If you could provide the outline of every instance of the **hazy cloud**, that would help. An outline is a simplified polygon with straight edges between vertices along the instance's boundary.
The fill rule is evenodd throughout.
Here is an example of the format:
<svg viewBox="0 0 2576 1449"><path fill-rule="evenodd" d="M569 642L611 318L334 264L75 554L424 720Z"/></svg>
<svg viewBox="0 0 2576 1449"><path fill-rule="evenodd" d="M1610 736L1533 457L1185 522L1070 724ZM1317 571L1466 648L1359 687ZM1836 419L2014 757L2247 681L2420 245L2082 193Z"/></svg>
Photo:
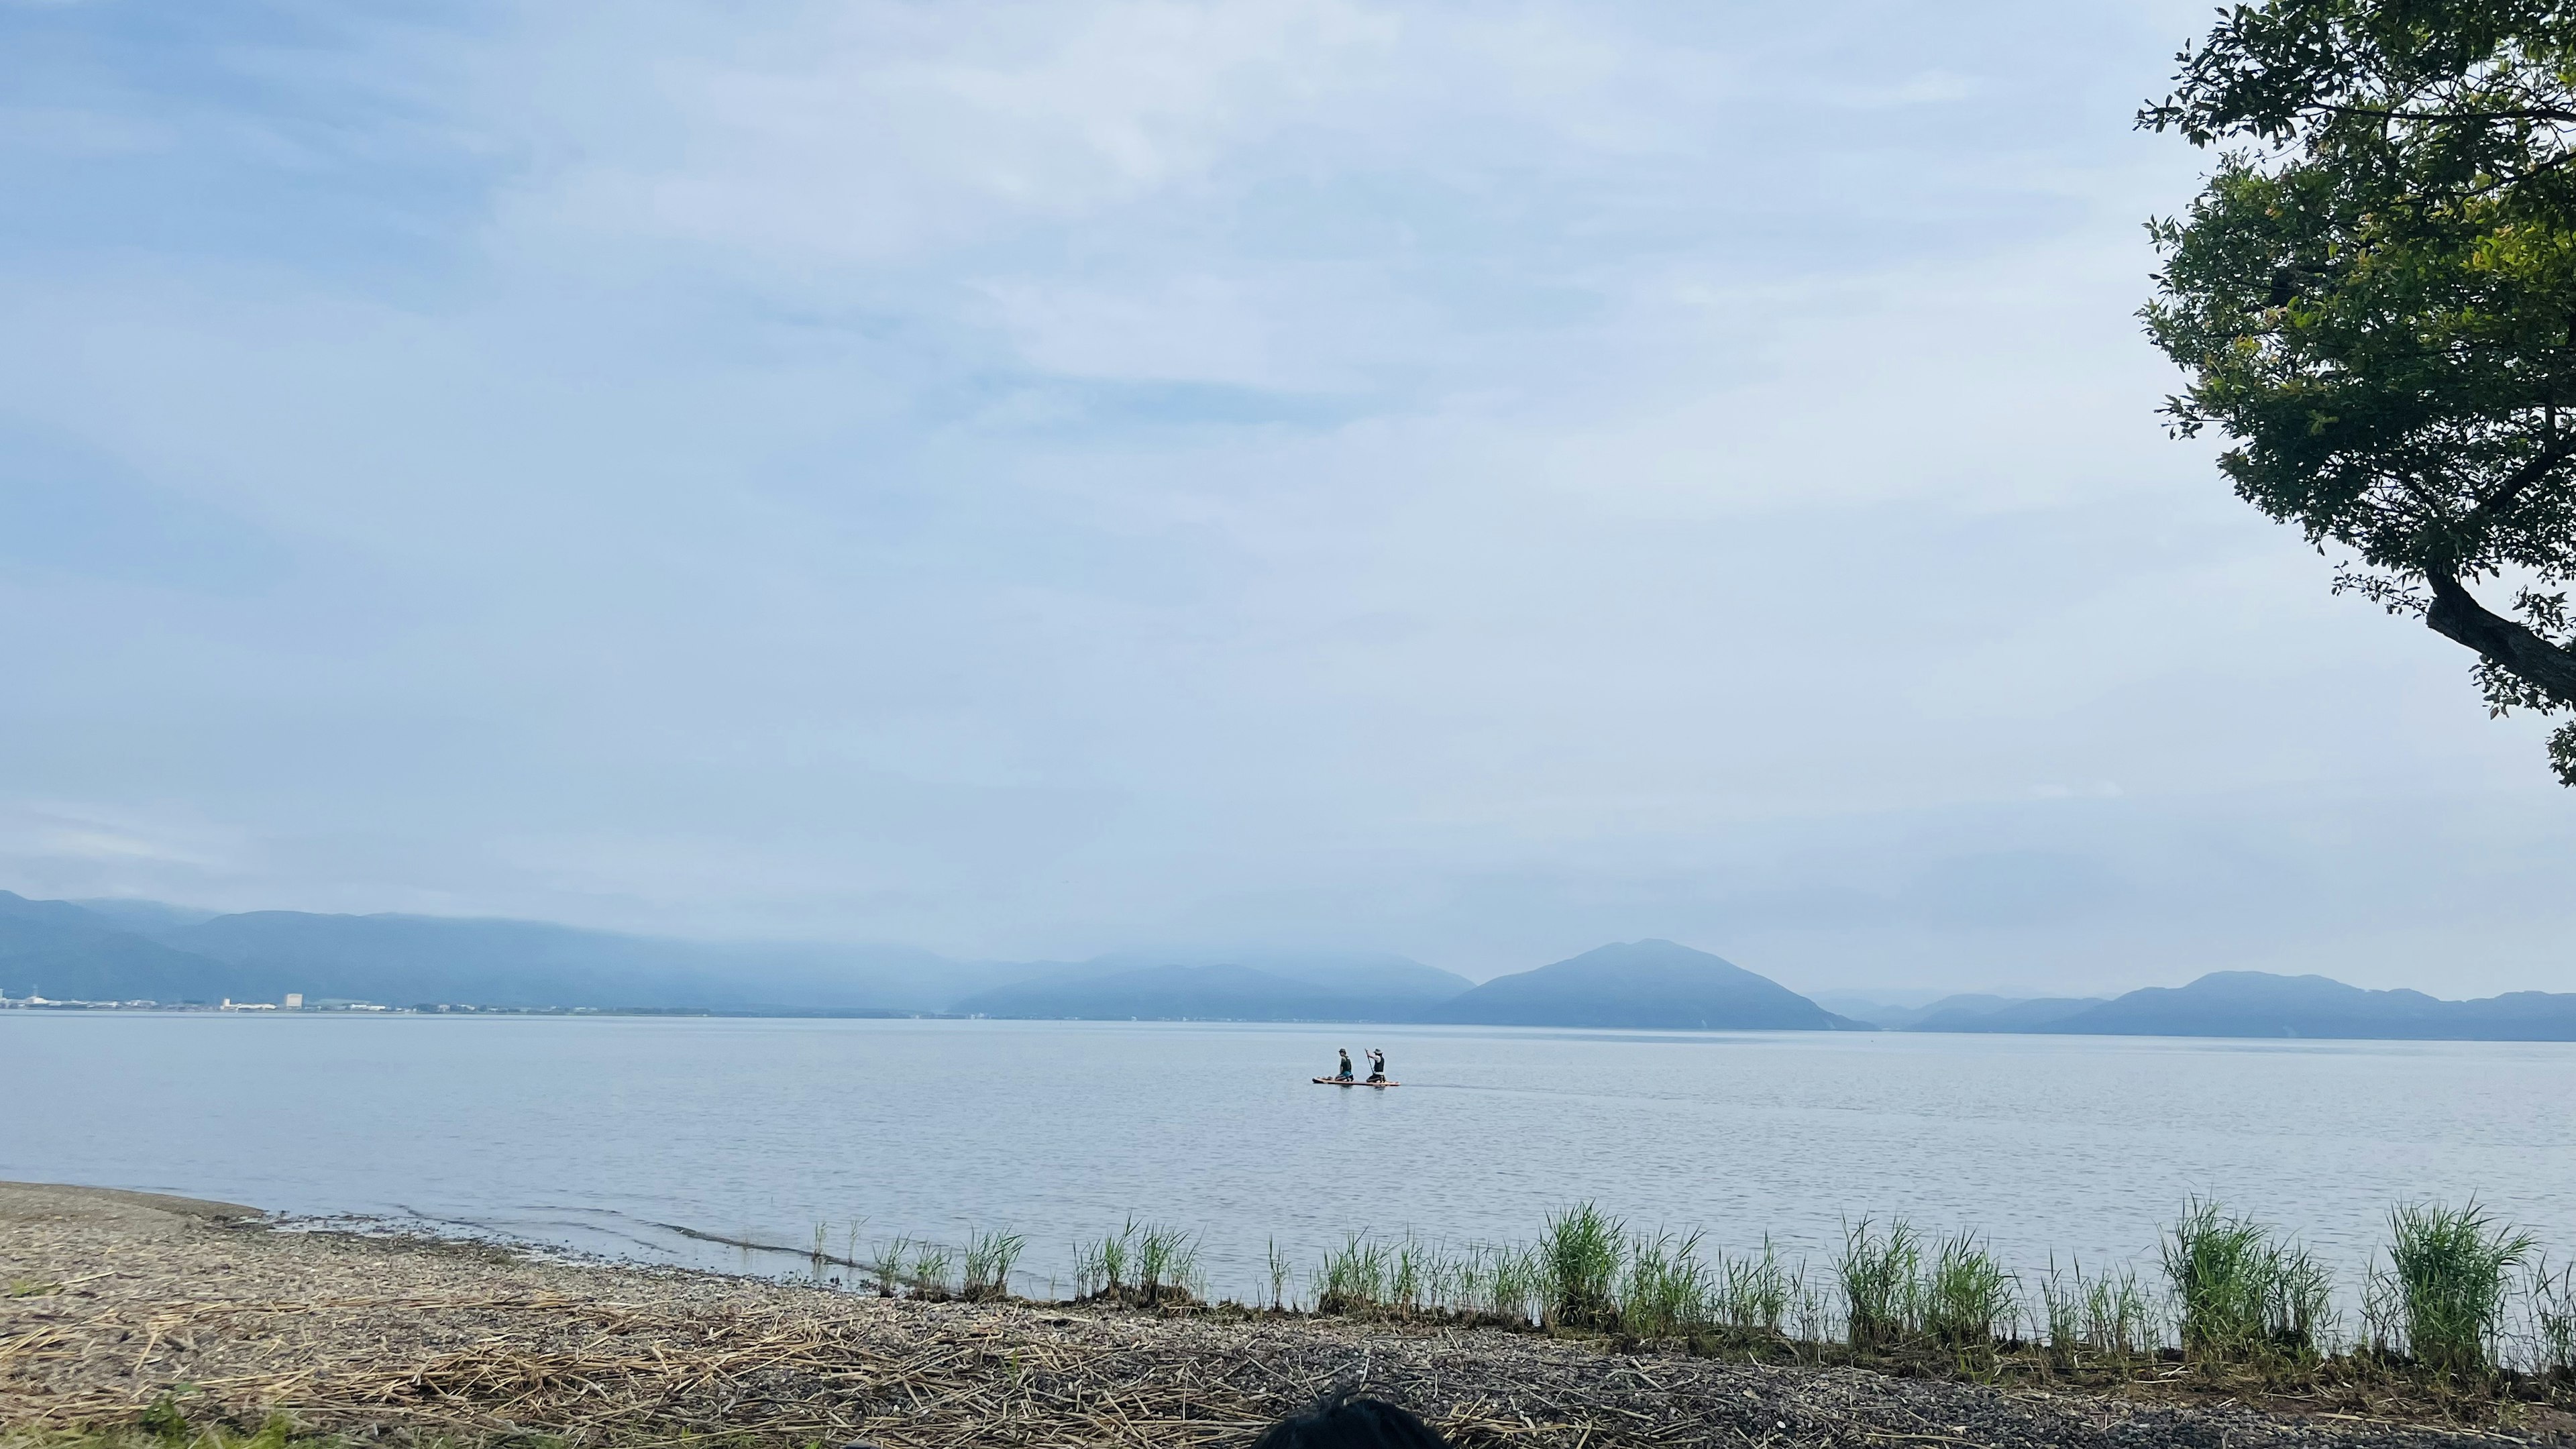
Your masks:
<svg viewBox="0 0 2576 1449"><path fill-rule="evenodd" d="M2128 126L2201 6L1718 7L1325 3L723 6L655 0L603 11L487 0L430 15L214 0L185 14L97 4L0 10L0 589L21 630L0 735L0 886L249 906L474 911L693 933L901 940L968 955L1076 956L1142 942L1390 948L1481 976L1640 935L1684 938L1800 984L2124 985L2243 965L2467 988L2561 984L2572 839L2529 721L2485 721L2454 647L2326 592L2321 561L2243 507L2151 414L2170 382L2132 319L2152 263L2137 222L2187 196L2199 159Z"/></svg>

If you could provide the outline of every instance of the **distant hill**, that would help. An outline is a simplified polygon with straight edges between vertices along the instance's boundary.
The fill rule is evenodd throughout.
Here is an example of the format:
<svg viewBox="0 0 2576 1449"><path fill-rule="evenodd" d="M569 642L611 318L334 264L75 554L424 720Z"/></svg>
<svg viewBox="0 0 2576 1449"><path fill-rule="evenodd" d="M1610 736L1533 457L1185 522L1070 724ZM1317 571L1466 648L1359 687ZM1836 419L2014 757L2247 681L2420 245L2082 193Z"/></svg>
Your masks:
<svg viewBox="0 0 2576 1449"><path fill-rule="evenodd" d="M623 935L533 922L393 915L348 916L272 911L213 916L127 901L96 908L0 893L0 993L70 999L211 1002L224 998L275 1001L285 993L403 1005L446 1001L512 1007L695 1008L722 1010L940 1010L956 997L1029 974L1035 968L993 963L960 963L909 948L779 945L730 946Z"/></svg>
<svg viewBox="0 0 2576 1449"><path fill-rule="evenodd" d="M1802 992L1807 998L1826 1010L1863 1024L1886 1029L1901 1029L1952 998L1929 993L1837 990L1828 989Z"/></svg>
<svg viewBox="0 0 2576 1449"><path fill-rule="evenodd" d="M1103 1020L1382 1021L1419 1011L1421 1003L1414 995L1370 993L1360 981L1337 988L1245 966L1168 964L1124 970L1060 972L978 993L956 1003L956 1012L994 1017Z"/></svg>
<svg viewBox="0 0 2576 1449"><path fill-rule="evenodd" d="M2045 1027L2027 1028L2076 1034L2391 1039L2576 1040L2576 994L2521 992L2477 1000L2448 1001L2410 990L2367 990L2315 975L2286 976L2255 972L2218 972L2178 988L2145 988L2087 1009Z"/></svg>
<svg viewBox="0 0 2576 1449"><path fill-rule="evenodd" d="M1871 1026L1889 1030L1911 1029L1919 1022L1933 1016L1949 1014L1972 1015L1997 1010L2025 999L1988 994L1952 994L1910 1003L1879 1000L1848 992L1811 992L1808 997L1826 1009Z"/></svg>
<svg viewBox="0 0 2576 1449"><path fill-rule="evenodd" d="M1475 985L1464 976L1389 953L1304 952L1119 952L1100 956L1065 970L1065 974L1101 974L1163 966L1238 966L1317 989L1327 995L1369 1002L1394 1015L1377 1019L1401 1019L1413 1010L1451 999Z"/></svg>
<svg viewBox="0 0 2576 1449"><path fill-rule="evenodd" d="M2517 1040L2576 1040L2576 994L2525 992L2469 1001L2442 1000L2413 990L2365 990L2321 976L2232 971L2208 974L2180 988L2144 988L2112 999L2060 998L2014 1001L1973 997L1950 998L1903 1029L1920 1032L2017 1033L2255 1038Z"/></svg>
<svg viewBox="0 0 2576 1449"><path fill-rule="evenodd" d="M100 919L113 928L148 934L153 931L191 925L214 918L223 912L134 898L85 898L61 903L77 907Z"/></svg>
<svg viewBox="0 0 2576 1449"><path fill-rule="evenodd" d="M1936 1003L1900 1029L1923 1032L1991 1033L1996 1032L2041 1032L2065 1029L2059 1023L2104 1002L2102 998L2054 998L2016 999L1987 996L1957 996Z"/></svg>
<svg viewBox="0 0 2576 1449"><path fill-rule="evenodd" d="M1422 1015L1423 1021L1460 1024L1680 1030L1863 1030L1872 1029L1830 1012L1773 981L1710 954L1667 941L1651 939L1610 945L1528 972L1496 978Z"/></svg>
<svg viewBox="0 0 2576 1449"><path fill-rule="evenodd" d="M541 922L386 914L355 916L270 910L220 915L144 901L32 901L0 891L0 994L82 1000L275 1001L294 991L313 1001L746 1011L980 1011L990 1015L1272 1019L1403 1019L1471 987L1468 979L1396 956L1326 952L1258 954L1233 963L1113 956L1079 964L960 962L910 948L787 944L722 945L601 932ZM1049 982L1048 991L985 999L1022 982Z"/></svg>
<svg viewBox="0 0 2576 1449"><path fill-rule="evenodd" d="M56 999L93 1000L218 1001L225 993L229 970L225 964L119 930L97 915L66 902L31 900L0 890L0 994L42 994Z"/></svg>
<svg viewBox="0 0 2576 1449"><path fill-rule="evenodd" d="M689 1009L753 1012L933 1012L1051 1018L1397 1022L1667 1030L1876 1030L1713 955L1659 939L1617 944L1478 986L1451 973L1391 955L1277 952L1220 959L1131 951L1079 963L960 962L906 947L698 943L511 920L261 911L220 916L146 901L43 902L0 890L0 994L79 1000L189 1002L347 999L398 1005L447 1002L488 1006ZM2576 1041L2576 993L2523 992L2456 1002L2409 990L2364 990L2317 975L2217 972L2178 988L2145 988L2110 1000L1962 995L1884 1012L1886 1025L1915 1032Z"/></svg>

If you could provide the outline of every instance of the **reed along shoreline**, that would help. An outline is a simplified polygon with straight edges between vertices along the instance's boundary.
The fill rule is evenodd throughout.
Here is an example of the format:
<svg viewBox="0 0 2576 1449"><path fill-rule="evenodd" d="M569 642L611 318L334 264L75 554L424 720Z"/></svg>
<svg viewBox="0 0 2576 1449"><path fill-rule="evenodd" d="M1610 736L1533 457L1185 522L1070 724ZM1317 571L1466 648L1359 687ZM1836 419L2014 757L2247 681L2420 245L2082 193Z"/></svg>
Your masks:
<svg viewBox="0 0 2576 1449"><path fill-rule="evenodd" d="M472 1244L283 1230L243 1208L83 1188L0 1184L0 1435L28 1446L121 1440L179 1445L283 1417L299 1433L362 1440L658 1445L711 1437L746 1445L1213 1445L1243 1443L1266 1421L1350 1382L1413 1407L1465 1445L1994 1446L1998 1449L2263 1449L2324 1441L2391 1448L2484 1443L2576 1444L2576 1424L2545 1391L2517 1395L2462 1383L2445 1389L2324 1359L2292 1375L2141 1353L2118 1374L2010 1342L1980 1354L1927 1337L1873 1347L1652 1338L1601 1326L1497 1327L1456 1311L1347 1303L1326 1314L1198 1304L1196 1294L1146 1291L1129 1256L1121 1283L1078 1305L958 1299L946 1280L869 1292L677 1270L576 1263Z"/></svg>

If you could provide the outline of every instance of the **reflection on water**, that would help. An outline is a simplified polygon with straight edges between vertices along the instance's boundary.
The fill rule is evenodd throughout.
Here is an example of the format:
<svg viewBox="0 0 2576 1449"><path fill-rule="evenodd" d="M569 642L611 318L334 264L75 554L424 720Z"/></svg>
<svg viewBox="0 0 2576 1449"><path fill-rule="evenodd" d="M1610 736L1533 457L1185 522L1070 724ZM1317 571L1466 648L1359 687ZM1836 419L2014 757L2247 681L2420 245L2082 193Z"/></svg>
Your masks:
<svg viewBox="0 0 2576 1449"><path fill-rule="evenodd" d="M1705 1227L1714 1247L1775 1241L1820 1258L1859 1213L1904 1213L1929 1230L1973 1224L2023 1267L2076 1254L2089 1265L2144 1255L2187 1192L2201 1192L2284 1223L2351 1270L2367 1255L2394 1200L2475 1196L2566 1254L2576 1249L2576 1049L2560 1044L2255 1042L1801 1033L1680 1035L1423 1028L797 1020L340 1017L6 1013L0 1028L0 1177L104 1184L215 1197L301 1214L363 1214L444 1231L480 1231L633 1258L749 1271L804 1272L819 1228L834 1257L904 1234L956 1242L977 1226L1027 1233L1023 1289L1063 1286L1073 1241L1139 1216L1199 1228L1215 1288L1250 1293L1272 1236L1307 1262L1347 1230L1412 1231L1451 1241L1529 1237L1548 1210L1587 1197L1639 1226ZM1384 1047L1403 1088L1367 1093L1311 1085L1340 1045Z"/></svg>

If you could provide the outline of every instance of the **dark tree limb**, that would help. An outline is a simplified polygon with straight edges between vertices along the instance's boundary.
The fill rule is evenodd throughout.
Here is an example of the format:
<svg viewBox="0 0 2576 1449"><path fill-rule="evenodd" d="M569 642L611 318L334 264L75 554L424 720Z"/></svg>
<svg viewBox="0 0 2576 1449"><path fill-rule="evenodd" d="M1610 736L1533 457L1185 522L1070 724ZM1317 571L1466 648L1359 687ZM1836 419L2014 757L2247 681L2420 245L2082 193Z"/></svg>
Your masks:
<svg viewBox="0 0 2576 1449"><path fill-rule="evenodd" d="M2425 616L2429 628L2477 652L2482 658L2564 705L2576 706L2576 655L2546 640L2521 623L2491 611L2470 594L2455 575L2430 570L2426 575L2433 597Z"/></svg>
<svg viewBox="0 0 2576 1449"><path fill-rule="evenodd" d="M2564 435L2553 438L2491 493L2473 506L2463 521L2467 526L2478 527L2513 506L2533 487L2576 453L2576 435ZM2571 321L2571 332L2576 332L2576 321Z"/></svg>

